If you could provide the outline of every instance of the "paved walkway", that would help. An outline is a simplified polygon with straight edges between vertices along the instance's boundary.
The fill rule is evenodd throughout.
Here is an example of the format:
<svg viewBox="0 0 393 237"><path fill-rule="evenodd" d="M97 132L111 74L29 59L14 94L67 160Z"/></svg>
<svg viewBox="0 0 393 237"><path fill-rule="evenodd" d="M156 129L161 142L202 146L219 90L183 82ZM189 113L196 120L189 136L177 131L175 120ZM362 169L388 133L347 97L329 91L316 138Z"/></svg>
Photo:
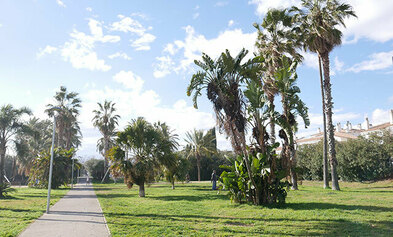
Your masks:
<svg viewBox="0 0 393 237"><path fill-rule="evenodd" d="M100 237L106 237L110 236L100 205L91 184L78 184L70 191L66 195L53 206L50 209L50 213L42 216L29 226L26 230L21 233L20 237L29 237L33 236L46 237L58 237L62 236L83 237L89 236Z"/></svg>

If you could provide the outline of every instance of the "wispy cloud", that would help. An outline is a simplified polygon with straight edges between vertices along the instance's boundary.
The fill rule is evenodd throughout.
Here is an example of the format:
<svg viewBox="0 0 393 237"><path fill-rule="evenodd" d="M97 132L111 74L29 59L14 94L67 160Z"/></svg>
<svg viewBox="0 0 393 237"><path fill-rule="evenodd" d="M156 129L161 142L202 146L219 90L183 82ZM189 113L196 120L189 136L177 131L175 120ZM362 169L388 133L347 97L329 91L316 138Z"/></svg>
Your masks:
<svg viewBox="0 0 393 237"><path fill-rule="evenodd" d="M116 52L116 53L109 55L108 58L113 59L117 58L121 58L127 60L131 60L131 56L130 58L126 53L122 52Z"/></svg>
<svg viewBox="0 0 393 237"><path fill-rule="evenodd" d="M37 59L38 59L47 54L51 54L57 51L57 48L49 45L47 45L44 49L40 48L38 53L36 55Z"/></svg>
<svg viewBox="0 0 393 237"><path fill-rule="evenodd" d="M60 6L65 8L66 6L63 1L59 0L56 0L57 4Z"/></svg>
<svg viewBox="0 0 393 237"><path fill-rule="evenodd" d="M375 53L369 56L369 60L366 60L362 62L358 63L346 70L349 71L357 73L363 71L372 71L385 69L393 66L393 51L388 51L390 52L383 52Z"/></svg>

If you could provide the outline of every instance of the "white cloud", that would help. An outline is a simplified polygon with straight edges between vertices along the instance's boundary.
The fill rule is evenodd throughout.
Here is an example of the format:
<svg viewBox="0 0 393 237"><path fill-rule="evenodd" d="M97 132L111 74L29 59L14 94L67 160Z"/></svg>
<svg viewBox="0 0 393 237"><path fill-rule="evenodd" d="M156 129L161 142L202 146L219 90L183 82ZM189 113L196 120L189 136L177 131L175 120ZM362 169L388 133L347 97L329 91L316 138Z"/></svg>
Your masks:
<svg viewBox="0 0 393 237"><path fill-rule="evenodd" d="M130 42L132 42L131 46L135 48L135 50L142 51L140 50L147 51L145 50L150 50L150 45L156 38L155 36L149 33L145 33L139 38L133 41Z"/></svg>
<svg viewBox="0 0 393 237"><path fill-rule="evenodd" d="M0 23L0 28L3 27L3 24Z"/></svg>
<svg viewBox="0 0 393 237"><path fill-rule="evenodd" d="M351 17L351 18L345 20L347 28L343 30L344 34L344 43L356 43L359 39L364 38L379 42L385 42L393 39L393 16L392 12L393 8L393 1L389 0L368 1L360 0L348 0L347 3L349 3L353 8L358 17L358 18Z"/></svg>
<svg viewBox="0 0 393 237"><path fill-rule="evenodd" d="M122 15L117 15L120 20L120 21L112 23L109 29L112 31L118 31L126 33L130 32L131 33L135 34L140 37L139 38L130 40L132 42L131 45L134 49L138 51L145 50L143 51L150 50L150 45L156 38L157 37L152 34L146 32L152 30L152 27L146 27L142 25L139 21L131 17L127 17ZM142 19L146 19L146 16L139 14L133 14L133 16L138 16L142 18Z"/></svg>
<svg viewBox="0 0 393 237"><path fill-rule="evenodd" d="M108 58L113 59L118 58L122 58L126 60L131 60L131 57L126 54L127 53L121 52L116 52L116 53L109 55Z"/></svg>
<svg viewBox="0 0 393 237"><path fill-rule="evenodd" d="M92 8L91 7L87 7L86 9L88 12L92 12Z"/></svg>
<svg viewBox="0 0 393 237"><path fill-rule="evenodd" d="M148 29L143 26L140 22L130 17L126 17L122 15L118 15L118 18L121 20L117 22L113 22L110 27L110 30L115 31L119 31L127 33L128 32L134 33L140 36L142 36Z"/></svg>
<svg viewBox="0 0 393 237"><path fill-rule="evenodd" d="M334 60L334 67L335 71L342 71L344 64L344 62L339 60L337 56L336 56Z"/></svg>
<svg viewBox="0 0 393 237"><path fill-rule="evenodd" d="M43 56L47 54L51 54L55 52L56 50L57 52L57 48L49 45L47 45L44 49L40 48L38 53L36 55L37 58L41 58Z"/></svg>
<svg viewBox="0 0 393 237"><path fill-rule="evenodd" d="M387 68L392 67L393 63L392 61L393 57L393 51L389 51L391 52L385 52L375 53L369 56L370 59L356 64L348 69L346 70L351 71L357 73L363 71L370 71L386 69Z"/></svg>
<svg viewBox="0 0 393 237"><path fill-rule="evenodd" d="M301 53L303 57L303 64L308 67L318 70L319 69L318 58L317 54L310 52L301 52Z"/></svg>
<svg viewBox="0 0 393 237"><path fill-rule="evenodd" d="M155 78L161 78L171 73L171 69L174 67L174 63L172 60L169 56L163 56L161 57L156 57L156 59L158 62L159 63L155 64L153 74Z"/></svg>
<svg viewBox="0 0 393 237"><path fill-rule="evenodd" d="M216 38L208 39L203 35L196 33L192 26L188 26L183 29L185 29L186 35L184 40L176 40L173 42L166 45L163 51L163 57L156 57L157 61L159 61L154 69L156 75L166 75L173 71L177 73L182 72L189 69L195 59L200 59L202 52L207 54L214 59L227 49L235 56L243 47L249 50L248 58L252 56L252 54L255 50L254 44L257 36L257 32L247 33L243 33L241 29L228 30L220 33ZM161 69L161 65L165 65ZM164 61L164 57L166 57Z"/></svg>
<svg viewBox="0 0 393 237"><path fill-rule="evenodd" d="M56 0L57 4L60 6L65 8L67 6L60 0Z"/></svg>
<svg viewBox="0 0 393 237"><path fill-rule="evenodd" d="M228 3L227 1L218 1L220 2L216 2L214 6L217 7L223 7L229 4Z"/></svg>
<svg viewBox="0 0 393 237"><path fill-rule="evenodd" d="M264 0L251 0L247 3L256 5L256 15L262 17L266 14L269 9L274 8L287 8L293 6L299 6L301 2L300 0L276 0L272 1Z"/></svg>
<svg viewBox="0 0 393 237"><path fill-rule="evenodd" d="M71 39L64 44L61 49L61 55L65 61L70 62L74 68L79 69L88 69L92 71L96 70L101 71L107 71L111 69L111 66L106 64L104 59L98 59L97 53L94 50L96 42L107 43L115 43L120 41L120 37L113 35L103 35L102 23L99 22L93 19L89 19L88 25L90 30L90 35L78 31L74 29L70 35Z"/></svg>
<svg viewBox="0 0 393 237"><path fill-rule="evenodd" d="M228 27L232 26L234 23L233 19L232 21L231 19L228 23Z"/></svg>
<svg viewBox="0 0 393 237"><path fill-rule="evenodd" d="M390 120L390 110L386 110L380 109L378 108L373 111L372 114L370 121L374 126L377 125L391 121Z"/></svg>
<svg viewBox="0 0 393 237"><path fill-rule="evenodd" d="M113 78L116 82L123 84L124 87L131 90L136 92L140 92L142 88L144 82L141 78L141 77L135 74L131 71L120 71L120 72L116 74Z"/></svg>
<svg viewBox="0 0 393 237"><path fill-rule="evenodd" d="M200 14L198 12L193 14L193 19L197 19L198 18Z"/></svg>
<svg viewBox="0 0 393 237"><path fill-rule="evenodd" d="M121 71L113 76L113 80L123 85L125 89L114 89L107 87L103 89L92 89L80 96L84 103L82 108L80 117L81 123L81 128L84 135L82 149L77 153L82 154L91 154L95 149L95 145L99 135L94 129L91 121L92 117L92 112L97 106L97 102L101 102L106 99L116 103L117 112L121 117L119 129L123 129L131 119L141 116L146 118L149 122L155 122L159 121L166 122L181 138L180 143L184 144L183 138L186 132L193 129L209 129L215 125L213 114L199 111L195 109L184 100L179 98L173 105L168 106L161 104L160 97L154 90L143 90L143 80L131 71ZM220 136L219 144L225 146L225 141Z"/></svg>

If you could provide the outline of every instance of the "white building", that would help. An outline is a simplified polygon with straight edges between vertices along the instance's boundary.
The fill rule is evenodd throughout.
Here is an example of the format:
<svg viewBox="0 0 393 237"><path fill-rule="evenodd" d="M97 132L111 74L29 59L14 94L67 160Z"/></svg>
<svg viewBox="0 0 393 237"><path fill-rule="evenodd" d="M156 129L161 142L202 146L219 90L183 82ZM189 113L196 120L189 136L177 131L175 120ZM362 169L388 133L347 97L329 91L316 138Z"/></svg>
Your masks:
<svg viewBox="0 0 393 237"><path fill-rule="evenodd" d="M389 117L389 122L383 123L384 124L374 125L370 124L368 118L365 119L366 127L362 128L361 124L359 124L355 127L348 121L346 124L345 129L341 127L341 124L339 123L336 125L334 133L335 140L340 142L342 141L346 141L349 139L354 139L361 135L367 137L372 133L379 133L385 130L390 131L393 135L393 110L390 110ZM296 140L297 145L310 144L317 143L323 139L323 133L318 128L318 133L302 138Z"/></svg>

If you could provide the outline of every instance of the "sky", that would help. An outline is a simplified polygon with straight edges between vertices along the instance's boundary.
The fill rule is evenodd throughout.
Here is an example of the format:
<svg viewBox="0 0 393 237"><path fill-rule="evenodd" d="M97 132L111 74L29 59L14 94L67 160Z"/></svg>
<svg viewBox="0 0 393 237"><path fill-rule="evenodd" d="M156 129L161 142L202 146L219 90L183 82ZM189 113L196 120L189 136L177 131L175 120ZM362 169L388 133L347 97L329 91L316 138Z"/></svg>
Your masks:
<svg viewBox="0 0 393 237"><path fill-rule="evenodd" d="M134 118L141 116L151 122L164 121L179 135L182 145L185 132L195 129L208 129L216 125L212 107L204 94L200 99L198 111L192 107L192 99L186 96L186 89L192 75L199 70L193 63L203 52L216 59L226 48L235 56L243 47L250 51L249 58L255 50L256 30L252 23L260 23L269 8L299 5L299 0L251 0L247 1L181 0L162 1L156 0L120 0L116 1L102 0L0 0L0 105L11 104L16 107L27 106L31 108L35 116L43 119L48 118L44 111L48 103L52 103L53 96L61 86L78 93L82 101L80 120L83 140L77 155L83 158L98 156L96 144L101 135L92 124L93 110L97 108L97 102L108 100L114 101L121 117L119 130L123 128ZM364 122L366 116L373 125L389 121L388 111L393 108L393 0L366 1L362 0L348 0L359 18L346 19L346 27L343 31L343 44L331 52L332 90L334 106L333 123L350 121L354 125ZM316 132L322 125L321 101L317 57L311 53L304 53L304 62L298 69L298 85L302 91L300 97L308 105L311 124L308 129L300 128L297 137L303 137ZM218 135L218 145L220 149L231 149L224 135Z"/></svg>

